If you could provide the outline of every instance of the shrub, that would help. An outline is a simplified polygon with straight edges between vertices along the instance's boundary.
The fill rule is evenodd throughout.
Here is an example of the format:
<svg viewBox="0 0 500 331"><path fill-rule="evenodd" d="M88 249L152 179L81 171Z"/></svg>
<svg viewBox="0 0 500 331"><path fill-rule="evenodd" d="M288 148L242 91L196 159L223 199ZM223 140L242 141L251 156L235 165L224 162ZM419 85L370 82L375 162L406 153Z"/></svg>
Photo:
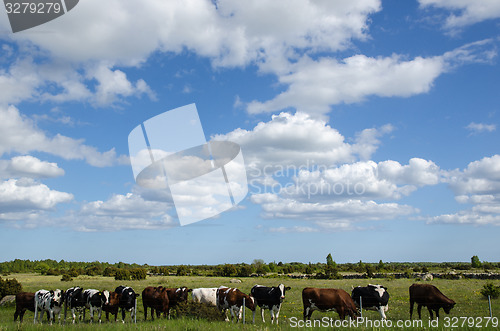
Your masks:
<svg viewBox="0 0 500 331"><path fill-rule="evenodd" d="M211 321L221 321L225 319L225 314L223 313L215 307L202 303L190 301L180 302L176 307L178 317L183 316L192 319L205 319Z"/></svg>
<svg viewBox="0 0 500 331"><path fill-rule="evenodd" d="M492 283L488 283L484 285L483 288L480 292L483 296L487 298L489 296L492 298L498 298L500 295L500 287L496 286L495 287Z"/></svg>
<svg viewBox="0 0 500 331"><path fill-rule="evenodd" d="M2 298L6 295L13 295L18 293L22 291L22 285L15 279L9 279L3 280L0 276L0 298Z"/></svg>
<svg viewBox="0 0 500 331"><path fill-rule="evenodd" d="M118 269L115 274L114 278L116 279L114 280L130 280L130 274L128 270L124 269Z"/></svg>
<svg viewBox="0 0 500 331"><path fill-rule="evenodd" d="M68 274L63 274L61 280L62 281L71 281L74 279Z"/></svg>
<svg viewBox="0 0 500 331"><path fill-rule="evenodd" d="M141 280L146 279L147 273L147 272L145 269L141 268L135 268L130 271L130 275L132 280Z"/></svg>

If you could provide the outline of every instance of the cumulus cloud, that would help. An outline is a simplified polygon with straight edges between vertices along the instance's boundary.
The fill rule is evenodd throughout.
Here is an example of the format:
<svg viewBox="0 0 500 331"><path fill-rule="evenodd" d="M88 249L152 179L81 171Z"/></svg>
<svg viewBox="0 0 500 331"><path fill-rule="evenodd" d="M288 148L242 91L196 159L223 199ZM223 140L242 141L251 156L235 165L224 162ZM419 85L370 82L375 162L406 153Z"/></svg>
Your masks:
<svg viewBox="0 0 500 331"><path fill-rule="evenodd" d="M19 153L24 154L35 151L43 152L58 156L64 159L73 159L84 160L90 165L100 167L128 163L128 158L125 156L117 156L115 150L111 149L105 152L100 152L94 147L85 144L82 139L75 139L58 134L52 137L47 136L47 134L38 128L32 120L20 114L19 110L13 106L4 107L0 105L0 116L3 120L0 123L0 156L9 153Z"/></svg>
<svg viewBox="0 0 500 331"><path fill-rule="evenodd" d="M483 21L500 17L500 3L495 0L477 0L473 1L463 0L419 0L420 6L424 7L431 7L442 8L451 11L451 14L448 16L444 25L447 30L454 30Z"/></svg>
<svg viewBox="0 0 500 331"><path fill-rule="evenodd" d="M463 210L456 213L445 214L427 218L428 222L433 223L451 223L481 225L491 224L500 226L500 155L495 155L491 157L486 157L480 160L472 162L463 170L459 170L449 171L446 176L446 180L454 193L457 202L465 204L473 204L472 208Z"/></svg>
<svg viewBox="0 0 500 331"><path fill-rule="evenodd" d="M64 175L64 170L58 167L57 163L42 161L35 157L28 155L18 156L14 157L10 160L0 160L0 177L7 178L17 178L21 177L30 178L50 178L62 176Z"/></svg>
<svg viewBox="0 0 500 331"><path fill-rule="evenodd" d="M436 78L442 74L467 63L489 63L497 54L493 46L493 40L486 40L468 44L439 56L427 57L417 57L410 59L400 55L373 58L361 54L340 60L329 57L323 57L315 60L307 56L290 65L289 71L279 76L279 81L287 89L270 100L264 102L256 100L247 103L247 111L252 114L277 111L291 107L319 116L323 116L330 111L331 105L360 102L371 96L390 97L407 97L428 92L431 88Z"/></svg>
<svg viewBox="0 0 500 331"><path fill-rule="evenodd" d="M359 157L368 158L375 152L380 142L377 138L392 131L393 127L389 124L379 128L372 128L364 130L358 134L353 144L346 143L344 136L321 119L315 118L305 113L298 112L294 114L284 113L273 115L270 121L258 123L251 131L239 128L225 135L216 135L211 138L215 140L227 140L235 142L242 146L247 168L251 177L265 177L273 173L287 168L294 170L311 167L315 165L332 166L356 161Z"/></svg>
<svg viewBox="0 0 500 331"><path fill-rule="evenodd" d="M94 201L83 204L79 211L72 212L69 218L71 220L69 225L78 231L90 232L95 231L114 231L126 229L148 229L153 230L170 228L179 225L178 221L170 215L172 208L172 204L165 202L146 200L139 195L131 193L124 195L116 194L106 201Z"/></svg>
<svg viewBox="0 0 500 331"><path fill-rule="evenodd" d="M73 195L68 193L52 190L45 185L28 178L22 178L20 179L10 179L0 183L0 218L8 218L13 217L12 213L20 212L23 213L30 213L40 211L53 209L57 204L62 203L69 202L73 199Z"/></svg>

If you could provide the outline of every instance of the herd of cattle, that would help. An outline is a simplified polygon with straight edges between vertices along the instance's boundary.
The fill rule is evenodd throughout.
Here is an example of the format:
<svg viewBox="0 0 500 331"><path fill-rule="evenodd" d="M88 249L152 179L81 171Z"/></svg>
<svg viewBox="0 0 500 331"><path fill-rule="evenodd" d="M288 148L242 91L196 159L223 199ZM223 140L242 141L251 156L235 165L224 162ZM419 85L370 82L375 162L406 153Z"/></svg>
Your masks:
<svg viewBox="0 0 500 331"><path fill-rule="evenodd" d="M281 284L275 287L270 287L255 285L248 295L238 289L222 286L218 288L203 288L189 289L185 287L174 288L156 287L146 287L142 292L142 301L144 309L144 319L147 319L148 308L150 308L151 318L162 316L170 318L170 310L179 303L188 300L188 293L192 292L193 301L214 306L225 313L229 310L231 314L231 319L236 318L238 322L242 317L243 305L253 312L253 322L255 322L256 306L260 307L263 323L265 309L270 311L271 323L277 322L281 306L285 297L285 292L291 288ZM65 291L57 290L40 290L35 293L23 292L16 295L16 310L14 314L14 322L19 315L21 322L27 309L35 312L35 323L38 315L41 322L45 313L51 324L57 315L60 321L60 312L64 309L64 320L66 320L67 311L71 311L73 324L76 320L76 313L79 313L79 319L85 320L85 310L89 309L91 323L96 310L100 323L102 311L106 312L106 319L109 320L109 313L114 314L115 322L120 309L123 323L125 319L126 311L130 311L132 320L135 320L137 310L136 299L139 295L131 287L119 286L113 292L73 287ZM303 320L310 319L313 311L336 311L342 320L348 315L354 319L359 317L362 309L379 311L382 319L386 319L385 313L388 309L389 294L384 286L371 284L365 287L354 287L350 295L342 289L306 287L302 290L303 312ZM434 286L429 284L414 284L409 287L410 309L410 319L412 318L413 308L416 302L419 317L421 320L421 307L426 306L433 320L433 310L438 318L440 307L448 314L455 304L453 300L449 299Z"/></svg>

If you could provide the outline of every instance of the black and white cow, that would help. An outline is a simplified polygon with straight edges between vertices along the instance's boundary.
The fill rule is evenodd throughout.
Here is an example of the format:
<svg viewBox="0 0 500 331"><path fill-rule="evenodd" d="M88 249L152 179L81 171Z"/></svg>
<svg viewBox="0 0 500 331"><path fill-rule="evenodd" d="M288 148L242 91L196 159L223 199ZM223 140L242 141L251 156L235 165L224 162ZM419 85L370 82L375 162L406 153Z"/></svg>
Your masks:
<svg viewBox="0 0 500 331"><path fill-rule="evenodd" d="M66 290L64 300L65 304L64 315L64 320L66 320L67 310L70 309L72 316L72 322L75 323L76 317L75 312L78 312L80 316L80 321L85 308L85 301L83 297L83 289L80 287L73 287Z"/></svg>
<svg viewBox="0 0 500 331"><path fill-rule="evenodd" d="M47 312L49 315L50 325L55 319L55 315L57 314L60 321L60 314L64 300L64 292L59 289L47 291L48 290L40 290L35 293L35 321L36 323L37 315L38 311L40 311L40 322L41 324L44 313Z"/></svg>
<svg viewBox="0 0 500 331"><path fill-rule="evenodd" d="M83 296L85 303L85 307L89 309L90 313L90 322L93 323L94 310L98 310L98 318L100 324L101 322L102 306L109 303L109 291L103 291L103 292L93 289L87 289L83 292Z"/></svg>
<svg viewBox="0 0 500 331"><path fill-rule="evenodd" d="M255 300L256 304L261 308L261 313L262 321L265 322L264 317L264 310L269 308L271 317L271 323L274 323L274 319L278 325L278 318L282 302L285 298L285 294L286 290L290 290L292 287L286 287L282 284L279 285L274 287L267 287L260 285L255 285L251 290L251 295ZM255 310L253 313L253 322L255 323Z"/></svg>
<svg viewBox="0 0 500 331"><path fill-rule="evenodd" d="M130 287L118 286L115 290L116 293L120 295L119 303L118 306L121 310L122 314L122 322L125 323L125 317L126 311L131 311L131 318L133 322L136 314L136 299L139 295Z"/></svg>
<svg viewBox="0 0 500 331"><path fill-rule="evenodd" d="M358 309L361 305L363 309L370 310L374 310L379 312L382 319L386 319L385 313L388 309L389 293L387 292L387 288L381 285L374 285L370 284L365 287L360 287L360 286L353 288L352 292L351 297L355 303Z"/></svg>

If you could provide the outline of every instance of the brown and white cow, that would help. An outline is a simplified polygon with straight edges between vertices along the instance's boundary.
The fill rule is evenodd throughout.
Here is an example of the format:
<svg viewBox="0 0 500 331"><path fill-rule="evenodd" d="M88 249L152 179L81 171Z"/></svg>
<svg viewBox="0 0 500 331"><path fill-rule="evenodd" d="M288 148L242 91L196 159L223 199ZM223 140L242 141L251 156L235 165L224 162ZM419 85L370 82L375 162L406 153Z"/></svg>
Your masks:
<svg viewBox="0 0 500 331"><path fill-rule="evenodd" d="M147 312L148 306L151 310L151 319L154 320L154 315L155 309L158 319L161 313L166 314L169 309L169 299L167 291L168 289L161 286L157 287L152 287L150 286L145 288L142 292L142 298L144 310L144 315L145 321L147 318Z"/></svg>
<svg viewBox="0 0 500 331"><path fill-rule="evenodd" d="M225 313L226 313L229 308L231 315L231 322L236 315L237 321L241 320L242 314L243 299L245 299L245 306L253 312L255 311L255 303L254 298L242 292L236 288L229 288L221 286L216 293L216 298L217 308ZM227 315L225 320L228 321Z"/></svg>
<svg viewBox="0 0 500 331"><path fill-rule="evenodd" d="M322 312L331 311L336 311L339 315L340 319L344 319L347 314L354 320L358 315L356 306L350 295L345 291L341 289L327 288L312 288L308 287L303 289L302 294L302 299L304 308L303 315L304 320L311 318L311 315L314 310L318 310Z"/></svg>
<svg viewBox="0 0 500 331"><path fill-rule="evenodd" d="M431 320L433 319L433 310L436 314L436 318L439 318L439 309L442 307L446 314L449 314L451 310L454 306L456 304L454 300L450 299L443 294L438 288L433 285L429 284L414 284L409 287L410 305L410 320L412 317L414 303L417 303L418 307L417 308L419 319L421 319L421 310L422 306L426 306L429 312Z"/></svg>
<svg viewBox="0 0 500 331"><path fill-rule="evenodd" d="M166 291L168 295L169 302L168 309L168 317L170 320L170 309L176 307L178 303L184 302L187 301L189 292L193 290L186 287L180 287L178 288L167 288Z"/></svg>
<svg viewBox="0 0 500 331"><path fill-rule="evenodd" d="M115 317L115 323L117 320L117 316L119 308L120 298L121 300L121 294L119 294L113 291L114 292L109 292L109 294L108 303L103 305L102 308L103 311L106 312L106 318L108 322L109 320L109 315L110 313L114 315Z"/></svg>
<svg viewBox="0 0 500 331"><path fill-rule="evenodd" d="M18 316L19 316L21 322L23 321L23 317L27 309L33 312L35 311L35 307L34 303L35 293L29 292L21 292L17 294L16 295L15 299L16 305L16 310L14 314L14 321L16 321Z"/></svg>

